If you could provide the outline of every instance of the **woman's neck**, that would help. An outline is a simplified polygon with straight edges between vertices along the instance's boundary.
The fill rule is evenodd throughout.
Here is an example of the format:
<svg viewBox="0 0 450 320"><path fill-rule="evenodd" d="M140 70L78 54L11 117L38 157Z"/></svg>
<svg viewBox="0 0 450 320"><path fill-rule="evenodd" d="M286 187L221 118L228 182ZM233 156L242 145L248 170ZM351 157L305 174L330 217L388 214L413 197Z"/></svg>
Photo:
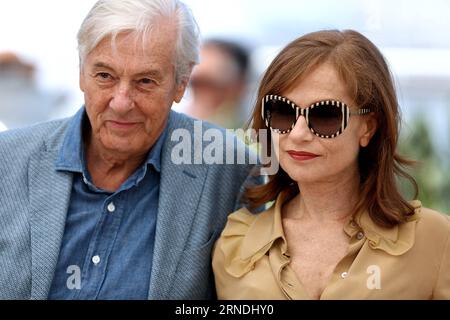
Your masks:
<svg viewBox="0 0 450 320"><path fill-rule="evenodd" d="M331 221L340 222L344 224L350 219L359 197L360 182L358 174L349 174L339 178L325 182L305 183L299 183L300 194L290 201L290 207L287 213L291 217L289 218L320 222Z"/></svg>

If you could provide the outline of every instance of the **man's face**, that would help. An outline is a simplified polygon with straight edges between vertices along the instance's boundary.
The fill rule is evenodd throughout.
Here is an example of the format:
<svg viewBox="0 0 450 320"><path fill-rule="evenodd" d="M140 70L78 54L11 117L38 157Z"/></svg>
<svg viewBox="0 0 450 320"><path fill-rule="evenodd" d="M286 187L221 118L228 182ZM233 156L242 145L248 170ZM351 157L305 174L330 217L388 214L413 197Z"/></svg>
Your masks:
<svg viewBox="0 0 450 320"><path fill-rule="evenodd" d="M109 37L102 40L95 49L88 54L82 65L80 73L80 88L84 93L87 114L92 128L92 133L89 140L91 146L114 152L122 156L141 156L146 154L159 137L165 127L171 107L174 101L179 102L184 94L185 84L177 85L175 78L175 53L176 31L172 25L164 24L154 30L149 38L143 42L142 38L130 33L119 34L114 48Z"/></svg>
<svg viewBox="0 0 450 320"><path fill-rule="evenodd" d="M195 99L194 102L197 108L200 107L213 110L220 107L224 104L236 104L242 93L243 82L240 75L238 65L229 54L214 46L204 46L200 53L200 64L194 67L191 79L191 85Z"/></svg>

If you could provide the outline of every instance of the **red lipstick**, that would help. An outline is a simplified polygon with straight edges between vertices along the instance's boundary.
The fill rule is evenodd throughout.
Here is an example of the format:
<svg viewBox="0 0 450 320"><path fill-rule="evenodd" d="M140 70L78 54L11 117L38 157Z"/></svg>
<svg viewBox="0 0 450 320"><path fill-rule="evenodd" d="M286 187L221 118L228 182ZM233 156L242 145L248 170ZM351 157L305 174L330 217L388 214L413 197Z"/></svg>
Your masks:
<svg viewBox="0 0 450 320"><path fill-rule="evenodd" d="M315 158L319 157L319 155L303 151L297 151L291 150L287 152L294 160L301 161L311 160Z"/></svg>

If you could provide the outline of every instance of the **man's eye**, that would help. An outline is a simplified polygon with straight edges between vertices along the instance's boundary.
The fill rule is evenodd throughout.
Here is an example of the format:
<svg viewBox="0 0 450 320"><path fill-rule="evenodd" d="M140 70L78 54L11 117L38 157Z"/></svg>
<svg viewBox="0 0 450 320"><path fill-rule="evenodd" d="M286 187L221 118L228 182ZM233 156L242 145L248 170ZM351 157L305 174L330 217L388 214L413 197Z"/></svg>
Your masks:
<svg viewBox="0 0 450 320"><path fill-rule="evenodd" d="M137 86L144 90L148 90L153 89L153 88L157 82L150 78L142 78L138 80L137 81Z"/></svg>
<svg viewBox="0 0 450 320"><path fill-rule="evenodd" d="M144 78L140 80L140 83L144 85L148 85L153 83L155 82L151 79L147 78Z"/></svg>
<svg viewBox="0 0 450 320"><path fill-rule="evenodd" d="M112 78L110 74L105 72L99 72L101 73L97 73L96 77L102 80L110 80Z"/></svg>

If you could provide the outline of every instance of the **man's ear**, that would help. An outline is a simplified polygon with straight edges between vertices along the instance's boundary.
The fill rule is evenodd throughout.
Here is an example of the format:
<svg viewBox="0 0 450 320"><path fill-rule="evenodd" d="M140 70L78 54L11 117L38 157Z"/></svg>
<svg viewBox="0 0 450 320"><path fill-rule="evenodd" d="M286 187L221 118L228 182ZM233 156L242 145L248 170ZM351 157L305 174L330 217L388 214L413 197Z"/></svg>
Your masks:
<svg viewBox="0 0 450 320"><path fill-rule="evenodd" d="M193 62L189 67L189 70L187 75L183 77L183 78L179 84L176 84L176 90L174 98L174 102L179 103L183 97L186 89L188 85L192 71L195 65Z"/></svg>
<svg viewBox="0 0 450 320"><path fill-rule="evenodd" d="M183 97L187 86L188 84L189 78L187 77L182 80L181 83L176 85L177 86L174 98L174 102L179 103Z"/></svg>
<svg viewBox="0 0 450 320"><path fill-rule="evenodd" d="M362 126L362 134L360 138L360 146L363 147L367 147L369 144L371 139L375 133L377 129L378 125L377 116L373 113L371 113L365 116L364 117L364 122Z"/></svg>

